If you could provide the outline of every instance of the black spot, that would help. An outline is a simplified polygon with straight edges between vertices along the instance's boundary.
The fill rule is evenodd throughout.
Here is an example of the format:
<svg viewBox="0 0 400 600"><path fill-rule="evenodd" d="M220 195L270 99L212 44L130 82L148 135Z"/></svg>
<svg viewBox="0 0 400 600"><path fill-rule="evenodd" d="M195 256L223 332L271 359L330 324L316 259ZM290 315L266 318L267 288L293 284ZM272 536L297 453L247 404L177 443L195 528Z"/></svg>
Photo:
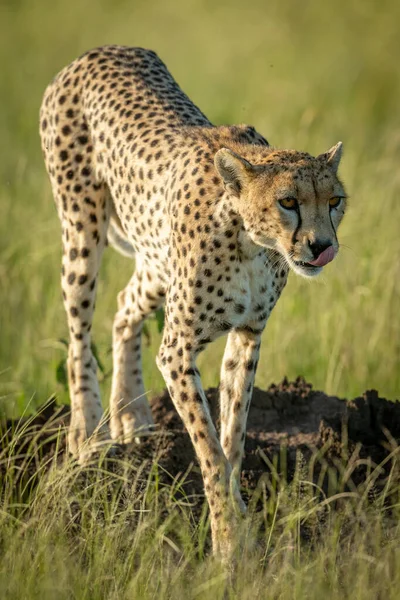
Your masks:
<svg viewBox="0 0 400 600"><path fill-rule="evenodd" d="M235 312L239 314L243 314L245 312L246 308L245 306L241 304L236 304L235 302L234 306Z"/></svg>

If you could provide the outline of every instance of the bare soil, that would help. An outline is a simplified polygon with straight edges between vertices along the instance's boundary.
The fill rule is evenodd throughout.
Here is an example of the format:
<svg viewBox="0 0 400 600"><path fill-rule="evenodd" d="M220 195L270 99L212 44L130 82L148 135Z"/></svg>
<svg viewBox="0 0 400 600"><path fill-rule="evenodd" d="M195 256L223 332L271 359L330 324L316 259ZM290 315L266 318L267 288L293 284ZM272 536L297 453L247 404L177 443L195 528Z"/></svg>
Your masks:
<svg viewBox="0 0 400 600"><path fill-rule="evenodd" d="M376 390L368 390L360 397L346 401L312 389L312 385L300 377L292 383L285 379L278 385L271 385L268 390L255 389L248 419L242 475L242 485L245 496L254 490L261 478L273 470L290 481L300 460L305 469L311 469L313 478L319 478L322 470L331 467L340 471L340 465L353 465L348 482L351 486L362 484L373 468L387 459L375 481L383 484L392 464L390 456L400 440L400 403L380 398ZM171 480L188 471L186 492L202 497L202 480L190 439L169 397L168 392L150 399L158 434L133 447L119 447L116 455L133 461L137 464L145 461L150 465L157 460L165 479ZM34 468L34 463L23 461L24 452L32 448L32 435L36 436L35 447L40 449L40 458L50 457L55 453L54 426L61 428L63 442L58 448L61 457L66 452L65 431L69 421L69 407L60 407L52 400L38 414L29 420L29 427L25 436L18 435L18 448L14 450L14 455L19 453L21 470ZM11 439L17 429L23 428L28 422L7 420L1 423L0 433ZM211 388L206 392L212 413L216 418L218 428L218 389ZM323 487L328 486L328 476L322 478Z"/></svg>

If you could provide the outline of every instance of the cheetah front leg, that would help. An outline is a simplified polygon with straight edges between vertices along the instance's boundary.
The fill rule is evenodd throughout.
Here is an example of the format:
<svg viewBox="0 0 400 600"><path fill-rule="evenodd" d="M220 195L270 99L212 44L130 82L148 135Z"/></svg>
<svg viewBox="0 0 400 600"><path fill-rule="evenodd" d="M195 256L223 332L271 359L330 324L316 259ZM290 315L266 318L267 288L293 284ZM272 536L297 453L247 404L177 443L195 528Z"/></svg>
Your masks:
<svg viewBox="0 0 400 600"><path fill-rule="evenodd" d="M236 477L240 480L240 472L244 446L247 418L252 395L255 374L259 357L260 341L261 333L253 333L250 329L245 328L231 331L228 337L221 370L220 396L221 418L221 442L226 457L232 467Z"/></svg>
<svg viewBox="0 0 400 600"><path fill-rule="evenodd" d="M115 317L113 327L113 378L110 405L111 418L110 423L112 438L121 443L130 443L141 435L149 432L153 426L152 414L145 393L142 371L141 348L141 336L144 319L152 312L159 308L164 300L164 291L162 283L152 274L147 270L139 267L137 258L137 268L128 285L118 296L119 309Z"/></svg>
<svg viewBox="0 0 400 600"><path fill-rule="evenodd" d="M243 505L235 480L232 476L232 469L223 451L210 415L207 402L195 364L199 348L195 341L195 334L188 330L184 333L167 320L164 331L163 342L157 358L157 363L163 375L171 397L191 437L201 468L206 494L210 509L213 552L229 565L240 540Z"/></svg>

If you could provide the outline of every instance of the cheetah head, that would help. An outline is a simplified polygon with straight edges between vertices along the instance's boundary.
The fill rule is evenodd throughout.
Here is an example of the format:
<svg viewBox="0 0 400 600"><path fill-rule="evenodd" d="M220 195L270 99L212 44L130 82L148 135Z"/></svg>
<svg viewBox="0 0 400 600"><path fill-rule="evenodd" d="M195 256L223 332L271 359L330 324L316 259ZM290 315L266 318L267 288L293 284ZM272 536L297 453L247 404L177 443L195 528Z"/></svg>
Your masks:
<svg viewBox="0 0 400 600"><path fill-rule="evenodd" d="M325 153L313 158L310 154L289 150L272 150L259 161L255 164L228 148L221 148L215 155L215 166L222 179L233 208L241 216L246 233L256 245L276 250L284 257L291 268L302 276L311 277L320 273L323 267L334 259L338 251L337 229L344 215L346 204L346 194L337 174L342 151L341 141Z"/></svg>

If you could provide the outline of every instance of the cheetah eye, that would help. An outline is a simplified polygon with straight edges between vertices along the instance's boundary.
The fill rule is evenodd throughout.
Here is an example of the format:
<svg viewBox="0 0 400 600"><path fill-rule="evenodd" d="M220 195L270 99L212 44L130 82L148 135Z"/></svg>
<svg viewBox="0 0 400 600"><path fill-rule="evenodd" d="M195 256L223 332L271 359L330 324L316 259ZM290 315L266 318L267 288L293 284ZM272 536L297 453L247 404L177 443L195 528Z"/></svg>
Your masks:
<svg viewBox="0 0 400 600"><path fill-rule="evenodd" d="M338 208L342 200L342 197L334 197L329 200L329 207L332 208Z"/></svg>
<svg viewBox="0 0 400 600"><path fill-rule="evenodd" d="M295 197L288 197L279 200L279 204L284 208L288 210L297 210L298 206L298 203Z"/></svg>

